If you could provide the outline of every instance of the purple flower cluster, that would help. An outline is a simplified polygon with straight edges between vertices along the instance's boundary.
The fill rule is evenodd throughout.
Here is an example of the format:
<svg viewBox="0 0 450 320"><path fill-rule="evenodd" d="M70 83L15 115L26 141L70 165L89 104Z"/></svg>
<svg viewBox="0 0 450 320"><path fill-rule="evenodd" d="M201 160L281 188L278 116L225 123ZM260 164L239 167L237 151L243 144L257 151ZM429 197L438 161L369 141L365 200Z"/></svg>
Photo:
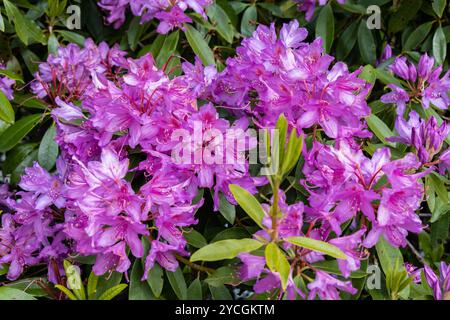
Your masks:
<svg viewBox="0 0 450 320"><path fill-rule="evenodd" d="M141 239L145 237L152 241L145 265L147 272L155 262L174 272L178 266L176 255L188 255L182 228L197 224L194 214L203 201L192 203L200 188L214 189L214 206L218 209L220 192L231 202L236 203L228 188L230 184L239 184L255 193L262 180L250 177L248 163L194 164L176 163L171 160L172 149L178 142L173 140L174 131L182 129L191 135L198 135L196 124L200 125L200 135L205 137L199 144L190 144L190 148L203 152L215 142L207 139L209 129L218 130L222 133L230 128L239 129L244 136L249 123L245 118L232 123L220 118L215 108L210 103L199 107L196 102L204 90L195 70L201 67L185 63L186 75L171 79L161 70L157 69L151 54L137 59L127 58L117 47L109 48L102 42L98 47L87 39L84 49L72 44L58 49L57 55L50 55L47 62L41 64L33 86L35 93L49 100L53 107L51 113L57 125L56 140L61 150L57 178L51 176L36 164L33 173L24 176L20 186L32 194L36 210L44 210L50 206L64 215L63 222L57 226L71 242L73 251L82 255L97 255L93 271L98 275L114 270L125 273L130 266L127 250L134 256L140 258L145 254ZM136 189L127 175L143 176L145 183ZM139 152L145 156L132 166L131 157ZM224 148L218 154L224 159L229 156L229 150ZM25 261L23 265L33 265L35 261ZM207 81L207 68L202 82Z"/></svg>
<svg viewBox="0 0 450 320"><path fill-rule="evenodd" d="M9 194L7 185L1 185L0 190L0 205L4 206L6 210L1 217L2 227L0 231L0 264L9 264L7 276L9 280L15 280L21 275L25 267L44 263L48 263L48 276L50 281L57 283L63 273L62 260L69 252L69 248L66 243L66 236L63 231L64 225L64 216L56 209L64 207L66 201L63 194L63 184L59 176L52 176L38 165L34 163L34 166L26 169L25 173L19 185L24 191L18 192L13 196Z"/></svg>
<svg viewBox="0 0 450 320"><path fill-rule="evenodd" d="M305 17L307 21L311 21L314 15L315 10L317 3L321 6L323 6L327 4L328 0L294 0L294 2L298 3L298 6L299 10L305 12ZM345 0L338 0L338 3L343 4L347 1Z"/></svg>
<svg viewBox="0 0 450 320"><path fill-rule="evenodd" d="M129 8L134 16L141 17L141 24L156 18L160 21L156 31L164 35L174 28L183 28L183 24L192 22L192 19L186 15L185 11L190 9L199 14L205 19L207 19L204 9L212 3L212 0L179 0L175 1L167 0L102 0L97 4L108 13L107 22L118 28L125 22L125 14L128 8Z"/></svg>
<svg viewBox="0 0 450 320"><path fill-rule="evenodd" d="M211 93L216 100L235 109L243 109L260 127L273 127L280 115L284 113L290 125L300 130L320 125L329 138L366 137L370 136L363 119L371 113L365 100L371 86L358 77L362 69L350 73L344 63L338 62L329 68L334 58L324 52L320 37L311 43L302 42L307 36L306 29L300 28L297 20L283 26L278 37L273 23L270 27L259 26L253 36L244 40L241 46L237 48L237 57L228 59L226 68L213 83Z"/></svg>

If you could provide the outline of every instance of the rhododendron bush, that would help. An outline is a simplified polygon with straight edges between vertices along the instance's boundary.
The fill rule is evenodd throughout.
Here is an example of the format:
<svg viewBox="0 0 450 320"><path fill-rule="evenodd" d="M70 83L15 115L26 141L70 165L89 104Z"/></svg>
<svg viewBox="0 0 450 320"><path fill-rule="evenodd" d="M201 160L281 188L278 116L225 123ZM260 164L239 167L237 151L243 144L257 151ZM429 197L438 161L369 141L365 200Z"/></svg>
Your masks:
<svg viewBox="0 0 450 320"><path fill-rule="evenodd" d="M193 0L9 1L0 3L0 299L106 300L111 299L245 299L257 300L402 299L450 299L449 213L450 131L450 76L446 51L450 40L450 11L448 1L331 0L259 1Z"/></svg>

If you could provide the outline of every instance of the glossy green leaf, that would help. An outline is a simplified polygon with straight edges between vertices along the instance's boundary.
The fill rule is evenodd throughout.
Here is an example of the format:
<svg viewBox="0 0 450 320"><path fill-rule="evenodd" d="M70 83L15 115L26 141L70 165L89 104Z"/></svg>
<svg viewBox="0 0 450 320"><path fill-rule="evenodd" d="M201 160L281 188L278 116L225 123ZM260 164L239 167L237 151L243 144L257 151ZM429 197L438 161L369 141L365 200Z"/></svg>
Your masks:
<svg viewBox="0 0 450 320"><path fill-rule="evenodd" d="M158 54L156 59L156 63L159 68L163 68L165 66L167 71L171 71L168 65L170 61L168 60L173 60L173 58L171 58L175 53L178 44L179 38L179 32L178 30L173 32L166 37Z"/></svg>
<svg viewBox="0 0 450 320"><path fill-rule="evenodd" d="M368 28L366 24L366 20L361 20L358 29L357 37L358 41L359 51L361 55L362 60L367 63L374 65L376 61L377 56L376 55L376 47L372 33L372 31Z"/></svg>
<svg viewBox="0 0 450 320"><path fill-rule="evenodd" d="M265 251L265 255L266 263L270 270L279 274L281 281L283 290L287 289L286 288L290 272L290 265L284 253L275 243L271 242L266 247Z"/></svg>
<svg viewBox="0 0 450 320"><path fill-rule="evenodd" d="M197 231L193 229L188 230L190 231L185 231L183 234L187 242L192 246L196 248L201 248L207 245L207 242L203 235Z"/></svg>
<svg viewBox="0 0 450 320"><path fill-rule="evenodd" d="M433 22L428 22L421 25L411 33L406 42L404 48L404 50L411 50L415 49L423 42L430 32L433 24Z"/></svg>
<svg viewBox="0 0 450 320"><path fill-rule="evenodd" d="M442 65L444 62L446 57L447 51L447 43L442 27L438 27L435 32L434 36L433 37L433 55L436 60L437 65Z"/></svg>
<svg viewBox="0 0 450 320"><path fill-rule="evenodd" d="M209 286L209 287L213 300L232 300L232 297L229 291L225 285L222 285L218 286Z"/></svg>
<svg viewBox="0 0 450 320"><path fill-rule="evenodd" d="M38 153L38 161L40 165L44 168L49 171L53 168L56 162L58 155L58 145L55 140L56 134L56 127L53 125L49 127L49 128L44 135L41 142Z"/></svg>
<svg viewBox="0 0 450 320"><path fill-rule="evenodd" d="M236 212L235 206L228 201L225 196L221 193L219 195L219 211L226 220L231 224L233 224L235 220Z"/></svg>
<svg viewBox="0 0 450 320"><path fill-rule="evenodd" d="M171 285L175 293L180 300L186 300L187 298L187 288L185 280L182 272L180 268L176 268L178 269L174 272L171 272L166 270L166 274Z"/></svg>
<svg viewBox="0 0 450 320"><path fill-rule="evenodd" d="M93 300L95 297L97 293L97 289L99 277L95 275L93 271L92 270L89 276L87 285L86 289L88 298L88 300Z"/></svg>
<svg viewBox="0 0 450 320"><path fill-rule="evenodd" d="M395 270L397 260L399 262L397 266L399 269L403 268L403 257L399 249L394 247L381 235L378 242L376 245L376 249L379 260L382 268L385 274L389 273L391 270Z"/></svg>
<svg viewBox="0 0 450 320"><path fill-rule="evenodd" d="M240 29L241 27L241 34L246 37L250 37L256 29L257 14L257 10L255 5L251 5L246 9L242 17L241 24Z"/></svg>
<svg viewBox="0 0 450 320"><path fill-rule="evenodd" d="M155 263L153 267L150 270L148 276L147 281L155 297L159 298L161 294L163 288L164 282L164 276L163 269L158 265L160 264Z"/></svg>
<svg viewBox="0 0 450 320"><path fill-rule="evenodd" d="M373 114L372 114L366 119L369 127L372 131L377 137L384 144L394 147L395 147L395 144L386 140L386 138L395 136L394 135L394 134L390 128L377 116Z"/></svg>
<svg viewBox="0 0 450 320"><path fill-rule="evenodd" d="M46 40L44 35L42 31L36 24L33 20L27 19L17 7L13 3L8 0L3 0L6 12L8 16L9 20L14 22L14 26L18 37L25 45L29 45L33 42L39 42L42 44L46 44Z"/></svg>
<svg viewBox="0 0 450 320"><path fill-rule="evenodd" d="M336 57L340 60L342 60L346 58L354 47L356 43L357 37L354 35L357 33L358 27L359 26L358 21L356 21L352 23L347 27L339 38L337 43L336 50Z"/></svg>
<svg viewBox="0 0 450 320"><path fill-rule="evenodd" d="M141 278L143 274L143 270L141 262L142 261L136 260L133 265L130 277L129 296L128 295L129 300L154 300L155 298L148 284L145 280L141 282Z"/></svg>
<svg viewBox="0 0 450 320"><path fill-rule="evenodd" d="M201 282L200 282L199 278L196 278L189 286L187 290L187 296L188 300L202 300L203 298Z"/></svg>
<svg viewBox="0 0 450 320"><path fill-rule="evenodd" d="M338 259L342 259L346 260L347 258L344 252L337 247L333 245L326 242L310 238L304 237L290 237L282 239L290 243L307 249L325 254Z"/></svg>
<svg viewBox="0 0 450 320"><path fill-rule="evenodd" d="M446 0L432 0L432 7L434 11L439 18L441 18L445 9L446 5Z"/></svg>
<svg viewBox="0 0 450 320"><path fill-rule="evenodd" d="M13 124L15 119L15 114L10 102L2 91L0 91L0 120L2 120L9 124Z"/></svg>

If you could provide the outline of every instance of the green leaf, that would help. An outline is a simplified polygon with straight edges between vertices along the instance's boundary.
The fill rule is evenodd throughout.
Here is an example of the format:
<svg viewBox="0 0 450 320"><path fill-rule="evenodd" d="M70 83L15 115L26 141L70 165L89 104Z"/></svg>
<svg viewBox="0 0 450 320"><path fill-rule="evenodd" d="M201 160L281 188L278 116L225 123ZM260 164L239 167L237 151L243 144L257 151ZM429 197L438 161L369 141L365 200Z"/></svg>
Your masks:
<svg viewBox="0 0 450 320"><path fill-rule="evenodd" d="M222 215L230 224L234 224L236 214L236 210L234 205L230 203L222 193L220 193L219 196L219 211Z"/></svg>
<svg viewBox="0 0 450 320"><path fill-rule="evenodd" d="M22 279L7 283L5 286L23 291L35 297L48 297L48 292L43 289L38 283L47 287L51 285L46 278L40 277L34 277ZM6 272L9 270L6 268Z"/></svg>
<svg viewBox="0 0 450 320"><path fill-rule="evenodd" d="M18 121L7 129L3 133L0 137L0 152L5 152L10 150L16 145L31 131L41 118L43 116L40 114L35 114L33 115L25 116Z"/></svg>
<svg viewBox="0 0 450 320"><path fill-rule="evenodd" d="M335 258L340 259L346 260L348 256L337 247L333 245L326 242L310 238L304 237L290 237L282 239L292 244L309 249L315 251L323 253Z"/></svg>
<svg viewBox="0 0 450 320"><path fill-rule="evenodd" d="M376 80L377 76L376 70L372 65L368 64L369 65L365 65L362 71L359 76L359 78L363 79L372 84L374 84Z"/></svg>
<svg viewBox="0 0 450 320"><path fill-rule="evenodd" d="M183 234L187 242L192 246L196 248L201 248L207 245L207 241L202 234L197 231L193 229L191 229L188 231L183 232Z"/></svg>
<svg viewBox="0 0 450 320"><path fill-rule="evenodd" d="M241 34L246 37L250 37L256 29L257 15L257 10L255 5L250 5L245 11L242 17L240 29L241 30Z"/></svg>
<svg viewBox="0 0 450 320"><path fill-rule="evenodd" d="M37 160L37 150L34 150L22 160L13 171L11 174L11 184L15 185L19 182L23 173L26 168L32 166L33 162Z"/></svg>
<svg viewBox="0 0 450 320"><path fill-rule="evenodd" d="M250 193L248 191L237 185L230 185L229 188L234 197L237 202L248 215L263 229L262 223L265 213L261 205L255 197Z"/></svg>
<svg viewBox="0 0 450 320"><path fill-rule="evenodd" d="M376 47L372 33L372 31L368 28L366 24L366 20L361 20L358 30L357 34L359 50L363 61L370 64L375 65L376 59Z"/></svg>
<svg viewBox="0 0 450 320"><path fill-rule="evenodd" d="M429 176L433 185L433 187L436 193L442 202L445 204L449 202L448 193L447 189L443 181L438 178L435 174L430 174Z"/></svg>
<svg viewBox="0 0 450 320"><path fill-rule="evenodd" d="M214 56L212 51L203 37L193 26L188 24L184 26L186 29L185 34L188 41L191 47L195 54L199 56L205 66L214 65L215 61Z"/></svg>
<svg viewBox="0 0 450 320"><path fill-rule="evenodd" d="M316 37L322 37L324 47L326 52L329 53L331 49L333 43L334 37L334 20L333 11L330 4L328 4L322 8L319 15L316 23L316 27L315 31Z"/></svg>
<svg viewBox="0 0 450 320"><path fill-rule="evenodd" d="M283 290L287 289L286 288L290 272L290 265L284 253L275 243L271 242L266 246L265 253L266 264L272 272L276 272L279 273L281 280Z"/></svg>
<svg viewBox="0 0 450 320"><path fill-rule="evenodd" d="M159 298L161 294L163 287L164 282L163 275L163 270L159 265L158 263L155 263L153 267L149 271L147 282L149 285L155 297Z"/></svg>
<svg viewBox="0 0 450 320"><path fill-rule="evenodd" d="M187 296L188 300L202 300L202 287L199 278L196 278L190 285L187 290Z"/></svg>
<svg viewBox="0 0 450 320"><path fill-rule="evenodd" d="M33 20L27 19L15 5L8 0L3 1L5 8L6 12L8 16L9 20L14 22L14 26L18 37L25 45L28 45L34 41L42 44L46 44L46 40L44 35L42 31L36 24Z"/></svg>
<svg viewBox="0 0 450 320"><path fill-rule="evenodd" d="M30 50L26 49L27 50L22 50L21 53L23 59L25 63L25 64L32 75L38 71L38 64L41 60L35 53Z"/></svg>
<svg viewBox="0 0 450 320"><path fill-rule="evenodd" d="M156 63L159 68L163 68L164 66L168 64L170 57L173 56L176 50L178 44L179 38L179 32L178 30L173 32L166 37L160 50L156 58ZM165 68L169 71L168 67Z"/></svg>
<svg viewBox="0 0 450 320"><path fill-rule="evenodd" d="M216 30L222 38L231 44L233 41L235 31L231 21L226 12L218 4L214 3L206 8L206 12L211 21L214 25Z"/></svg>
<svg viewBox="0 0 450 320"><path fill-rule="evenodd" d="M219 286L225 284L236 286L242 282L240 278L236 269L229 266L225 266L217 269L204 280L205 282L211 286Z"/></svg>
<svg viewBox="0 0 450 320"><path fill-rule="evenodd" d="M142 264L140 260L136 260L133 265L130 278L129 296L129 300L154 300L155 298L149 286L146 281L141 281L141 279L143 272Z"/></svg>
<svg viewBox="0 0 450 320"><path fill-rule="evenodd" d="M100 296L98 300L111 300L122 292L128 285L126 284L120 284L111 288L106 291Z"/></svg>
<svg viewBox="0 0 450 320"><path fill-rule="evenodd" d="M347 27L340 37L336 48L336 57L340 60L342 60L346 58L356 44L357 37L355 37L358 27L358 21L354 21L349 27Z"/></svg>
<svg viewBox="0 0 450 320"><path fill-rule="evenodd" d="M1 15L1 10L0 12L0 30L1 32L5 32L5 26L2 14Z"/></svg>
<svg viewBox="0 0 450 320"><path fill-rule="evenodd" d="M433 38L433 55L436 60L437 65L441 65L445 62L447 46L447 42L442 28L440 25L436 30L434 35Z"/></svg>
<svg viewBox="0 0 450 320"><path fill-rule="evenodd" d="M87 286L87 290L88 300L93 300L95 297L97 293L98 279L100 278L93 273L92 270L89 276Z"/></svg>
<svg viewBox="0 0 450 320"><path fill-rule="evenodd" d="M286 153L283 161L281 170L282 174L288 174L294 167L297 163L301 154L303 146L303 139L301 135L297 136L297 130L294 128L291 132L287 147Z"/></svg>
<svg viewBox="0 0 450 320"><path fill-rule="evenodd" d="M141 18L137 16L132 19L128 29L127 35L128 43L130 47L130 48L133 52L136 48L142 34L144 30L143 25L141 25Z"/></svg>
<svg viewBox="0 0 450 320"><path fill-rule="evenodd" d="M0 91L0 120L2 120L9 124L13 124L15 119L15 114L10 102L2 91Z"/></svg>
<svg viewBox="0 0 450 320"><path fill-rule="evenodd" d="M72 291L74 293L78 300L86 300L86 295L84 287L81 278L80 274L79 269L66 260L64 260L63 263L67 279L67 285Z"/></svg>
<svg viewBox="0 0 450 320"><path fill-rule="evenodd" d="M235 257L240 253L245 252L250 252L255 250L261 247L262 243L256 240L250 239L232 239L230 240L224 240L212 243L202 248L197 251L191 256L190 261L194 262L197 261L215 261L227 259L231 259Z"/></svg>
<svg viewBox="0 0 450 320"><path fill-rule="evenodd" d="M399 9L395 12L391 16L388 23L388 31L391 33L395 33L403 30L408 24L411 19L415 17L420 8L422 4L422 0L410 0L406 1L402 1Z"/></svg>
<svg viewBox="0 0 450 320"><path fill-rule="evenodd" d="M48 171L50 171L54 166L56 162L58 155L58 145L55 141L56 131L56 127L53 125L49 127L49 128L44 135L41 142L38 153L38 161L40 165Z"/></svg>
<svg viewBox="0 0 450 320"><path fill-rule="evenodd" d="M98 300L98 298L101 294L102 293L115 286L121 283L123 276L123 274L119 272L115 272L109 273L109 272L99 277L97 287L96 297ZM93 264L95 263L95 256L93 256L94 260L92 263ZM81 263L87 263L91 264L91 263L82 261Z"/></svg>
<svg viewBox="0 0 450 320"><path fill-rule="evenodd" d="M55 54L56 53L59 46L59 43L57 38L54 33L51 33L48 39L48 44L47 42L48 48L49 53Z"/></svg>
<svg viewBox="0 0 450 320"><path fill-rule="evenodd" d="M443 216L449 212L450 212L450 203L444 203L446 204L442 204L434 210L433 210L431 219L430 220L431 223L433 223L437 221Z"/></svg>
<svg viewBox="0 0 450 320"><path fill-rule="evenodd" d="M388 145L395 148L395 144L386 140L386 138L394 136L394 135L390 128L379 118L374 114L372 114L366 119L369 127L372 131L383 144Z"/></svg>
<svg viewBox="0 0 450 320"><path fill-rule="evenodd" d="M175 293L180 300L187 300L187 288L185 280L182 272L180 268L176 268L178 269L174 272L171 272L166 270L166 274L171 285Z"/></svg>
<svg viewBox="0 0 450 320"><path fill-rule="evenodd" d="M214 287L216 286L209 286L209 287L213 300L232 300L232 297L229 291L225 285Z"/></svg>
<svg viewBox="0 0 450 320"><path fill-rule="evenodd" d="M10 70L6 69L0 69L0 75L4 75L9 78L16 81L23 83L24 83L22 76Z"/></svg>
<svg viewBox="0 0 450 320"><path fill-rule="evenodd" d="M445 9L446 5L446 0L433 0L432 7L434 11L439 18L441 18Z"/></svg>
<svg viewBox="0 0 450 320"><path fill-rule="evenodd" d="M411 33L406 42L404 48L405 51L409 51L417 48L425 39L428 35L431 30L433 23L434 22L428 22L421 25Z"/></svg>
<svg viewBox="0 0 450 320"><path fill-rule="evenodd" d="M55 32L59 33L66 41L75 43L76 44L83 47L85 42L85 37L77 33L71 31L63 30L55 30Z"/></svg>
<svg viewBox="0 0 450 320"><path fill-rule="evenodd" d="M403 257L399 249L394 247L381 235L378 242L376 245L376 249L379 260L382 268L385 274L387 274L396 268L396 263L398 268L400 271L404 267Z"/></svg>

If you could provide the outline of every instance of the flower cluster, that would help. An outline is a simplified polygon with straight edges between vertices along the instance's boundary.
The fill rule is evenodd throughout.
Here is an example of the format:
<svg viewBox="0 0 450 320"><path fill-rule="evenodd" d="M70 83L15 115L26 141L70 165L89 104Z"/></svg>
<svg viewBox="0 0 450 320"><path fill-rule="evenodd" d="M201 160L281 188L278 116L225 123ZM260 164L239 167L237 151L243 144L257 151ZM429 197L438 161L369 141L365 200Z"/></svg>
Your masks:
<svg viewBox="0 0 450 320"><path fill-rule="evenodd" d="M344 63L338 62L329 68L334 58L324 52L320 37L311 43L301 42L308 36L305 28L299 28L297 20L283 26L278 37L273 23L270 27L260 26L252 37L245 39L237 50L237 57L228 59L226 68L213 83L211 93L217 101L235 109L243 109L260 127L273 127L281 113L286 116L291 126L300 130L312 127L320 126L329 138L364 137L370 136L363 119L371 113L365 100L370 88L366 82L358 77L360 70L350 73Z"/></svg>
<svg viewBox="0 0 450 320"><path fill-rule="evenodd" d="M321 6L323 6L327 4L328 0L294 0L298 5L299 10L305 12L305 17L307 21L309 21L313 18L315 10L317 3ZM346 0L338 0L338 3L343 4L344 4Z"/></svg>
<svg viewBox="0 0 450 320"><path fill-rule="evenodd" d="M15 83L15 80L11 79L10 78L6 76L0 75L0 92L1 92L6 96L8 100L12 100L13 98L13 88L12 88ZM0 63L0 69L4 69L5 67L6 66Z"/></svg>
<svg viewBox="0 0 450 320"><path fill-rule="evenodd" d="M186 15L185 10L190 9L199 14L205 19L207 18L204 9L213 2L210 0L181 0L177 1L163 0L101 0L98 4L101 8L108 12L107 22L118 28L125 22L125 14L127 9L130 9L134 16L141 17L141 24L156 18L160 21L157 30L160 33L165 34L174 28L183 28L183 24L192 22L192 19Z"/></svg>

